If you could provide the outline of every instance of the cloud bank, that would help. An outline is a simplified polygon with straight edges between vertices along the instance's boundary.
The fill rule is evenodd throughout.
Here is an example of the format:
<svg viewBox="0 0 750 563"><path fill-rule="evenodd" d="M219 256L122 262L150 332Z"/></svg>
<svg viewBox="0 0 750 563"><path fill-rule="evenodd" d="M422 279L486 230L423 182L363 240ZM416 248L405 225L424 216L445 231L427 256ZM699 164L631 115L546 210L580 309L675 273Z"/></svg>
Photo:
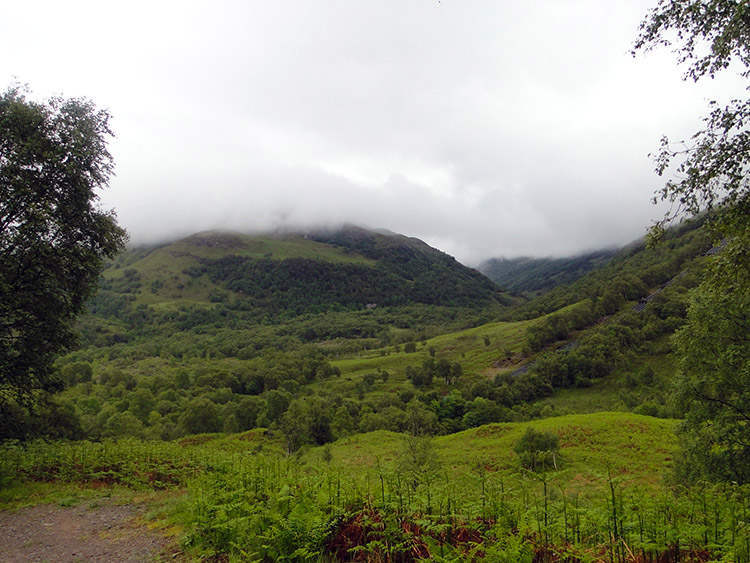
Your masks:
<svg viewBox="0 0 750 563"><path fill-rule="evenodd" d="M685 83L669 52L632 57L629 52L639 23L653 3L645 0L546 0L530 3L490 0L378 1L306 0L113 3L39 0L7 6L0 25L0 45L7 56L0 59L0 78L28 82L37 95L85 96L111 111L116 138L110 143L118 174L102 197L102 206L114 208L136 244L217 227L251 231L347 222L414 235L472 265L487 257L564 255L628 242L640 236L665 210L649 201L663 180L655 176L649 153L657 148L661 134L683 139L698 127L708 99L721 98L742 87L738 79L701 84Z"/></svg>

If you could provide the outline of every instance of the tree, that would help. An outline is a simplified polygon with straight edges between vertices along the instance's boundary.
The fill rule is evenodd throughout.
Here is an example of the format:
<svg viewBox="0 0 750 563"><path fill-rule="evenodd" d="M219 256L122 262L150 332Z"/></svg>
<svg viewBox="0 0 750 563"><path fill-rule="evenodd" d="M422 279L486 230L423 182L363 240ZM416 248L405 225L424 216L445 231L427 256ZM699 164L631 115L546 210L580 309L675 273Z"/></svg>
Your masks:
<svg viewBox="0 0 750 563"><path fill-rule="evenodd" d="M145 423L148 419L149 414L155 406L156 402L152 393L148 388L140 387L129 395L130 405L128 410L138 419Z"/></svg>
<svg viewBox="0 0 750 563"><path fill-rule="evenodd" d="M553 468L557 470L557 464L559 460L559 437L551 432L539 431L529 427L515 445L513 449L518 456L522 466L532 471L542 471Z"/></svg>
<svg viewBox="0 0 750 563"><path fill-rule="evenodd" d="M142 422L131 413L126 411L122 413L115 413L105 422L103 434L108 437L132 437L145 438L145 429Z"/></svg>
<svg viewBox="0 0 750 563"><path fill-rule="evenodd" d="M61 374L65 385L71 386L77 384L91 381L93 376L93 370L91 364L87 362L73 362L75 363L66 364L61 370Z"/></svg>
<svg viewBox="0 0 750 563"><path fill-rule="evenodd" d="M712 273L692 294L686 325L677 333L676 342L681 360L674 393L678 408L685 417L682 423L680 436L683 448L683 462L678 470L686 478L703 475L716 479L750 483L750 346L747 341L750 330L750 293L747 280L750 275L750 263L745 259L739 268L731 254L722 254L716 257L711 269L725 271Z"/></svg>
<svg viewBox="0 0 750 563"><path fill-rule="evenodd" d="M269 391L266 395L266 409L265 416L269 422L274 422L278 420L288 408L291 401L291 394L285 391L274 390Z"/></svg>
<svg viewBox="0 0 750 563"><path fill-rule="evenodd" d="M708 224L717 240L726 236L728 242L723 251L715 257L699 287L693 293L686 324L676 336L682 363L675 387L675 400L685 416L681 436L684 453L683 473L697 473L716 478L750 482L750 346L747 340L750 329L750 198L748 170L750 166L750 133L746 125L750 119L750 102L745 95L722 106L716 102L710 102L710 113L703 121L703 127L688 141L674 145L664 136L656 158L657 173L662 176L677 158L676 179L667 181L655 198L670 201L673 207L651 233L657 237L673 219L705 212L710 220ZM744 67L741 76L750 77L750 7L746 0L660 0L641 25L634 50L648 50L664 45L673 46L679 62L689 64L685 77L696 81L727 69L734 60Z"/></svg>
<svg viewBox="0 0 750 563"><path fill-rule="evenodd" d="M264 401L260 397L254 396L245 396L240 401L236 410L236 414L240 430L243 431L255 428L257 420L260 415L265 409Z"/></svg>
<svg viewBox="0 0 750 563"><path fill-rule="evenodd" d="M95 290L104 258L112 258L124 245L127 233L117 225L114 214L99 209L97 190L107 187L114 163L107 149L110 115L86 100L53 98L44 104L26 100L26 89L14 85L0 96L0 407L12 400L30 405L36 391L58 389L61 383L53 367L55 356L75 343L73 321Z"/></svg>
<svg viewBox="0 0 750 563"><path fill-rule="evenodd" d="M429 435L421 435L405 434L402 447L398 454L396 462L397 472L404 476L410 487L415 491L423 484L430 486L440 469L440 462L434 447L432 439Z"/></svg>
<svg viewBox="0 0 750 563"><path fill-rule="evenodd" d="M309 428L305 418L305 409L301 400L296 400L291 402L288 408L281 417L279 421L279 427L284 438L288 456L294 453L303 445L310 440Z"/></svg>
<svg viewBox="0 0 750 563"><path fill-rule="evenodd" d="M441 358L435 364L435 374L437 378L443 379L446 385L450 385L452 380L452 374L451 365L447 359Z"/></svg>
<svg viewBox="0 0 750 563"><path fill-rule="evenodd" d="M506 413L507 411L498 405L495 401L482 397L476 397L472 402L466 404L466 411L463 417L463 422L466 427L475 427L496 422L500 422L509 418Z"/></svg>
<svg viewBox="0 0 750 563"><path fill-rule="evenodd" d="M750 135L745 126L750 116L750 100L737 99L722 107L716 102L710 102L711 113L704 120L704 127L692 136L690 141L673 144L664 136L656 158L658 175L663 175L676 157L682 159L676 170L676 180L668 180L654 199L670 201L674 206L652 232L657 236L675 219L720 207L724 211L714 224L719 231L729 235L738 224L746 224L750 215L747 172L750 161ZM707 76L713 77L735 60L744 66L743 77L750 77L750 9L746 1L726 0L661 0L642 23L633 51L650 50L663 45L674 47L679 63L689 64L685 77L697 81Z"/></svg>
<svg viewBox="0 0 750 563"><path fill-rule="evenodd" d="M337 439L347 436L354 432L355 422L348 409L342 405L337 408L333 416L333 419L331 424L331 428L334 438Z"/></svg>
<svg viewBox="0 0 750 563"><path fill-rule="evenodd" d="M325 400L319 397L308 397L305 402L306 411L305 416L307 423L310 439L317 445L322 445L333 440L333 432L331 426L331 421L332 417L330 404Z"/></svg>
<svg viewBox="0 0 750 563"><path fill-rule="evenodd" d="M180 423L186 433L192 434L218 432L222 429L222 424L219 411L215 403L205 396L201 396L193 399L187 406L180 418Z"/></svg>
<svg viewBox="0 0 750 563"><path fill-rule="evenodd" d="M650 11L646 19L641 23L639 36L636 41L634 51L641 49L649 50L659 46L671 46L674 40L666 36L672 31L676 36L676 40L683 45L675 49L679 63L691 63L685 76L697 80L707 75L713 77L717 72L727 68L733 58L737 58L745 67L750 67L750 13L746 2L731 0L660 0L657 6Z"/></svg>
<svg viewBox="0 0 750 563"><path fill-rule="evenodd" d="M408 433L415 436L426 435L431 435L436 432L438 425L438 420L437 415L420 401L416 399L412 399L405 408L406 416L406 429Z"/></svg>

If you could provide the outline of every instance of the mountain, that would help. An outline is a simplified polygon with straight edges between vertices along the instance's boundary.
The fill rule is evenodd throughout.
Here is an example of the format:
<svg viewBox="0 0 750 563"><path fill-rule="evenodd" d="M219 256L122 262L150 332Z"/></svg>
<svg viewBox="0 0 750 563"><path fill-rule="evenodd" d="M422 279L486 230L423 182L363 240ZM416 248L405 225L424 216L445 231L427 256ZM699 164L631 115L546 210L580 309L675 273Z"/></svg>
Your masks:
<svg viewBox="0 0 750 563"><path fill-rule="evenodd" d="M127 294L139 303L150 304L189 300L216 302L240 301L245 309L262 307L265 311L284 311L298 314L343 308L348 309L415 304L468 307L484 306L492 302L505 302L501 292L488 278L458 262L452 257L414 238L350 227L338 230L254 236L225 231L207 231L160 247L132 249L105 271L103 289L110 294Z"/></svg>
<svg viewBox="0 0 750 563"><path fill-rule="evenodd" d="M163 245L130 249L104 270L99 294L89 303L89 313L81 322L85 342L100 345L185 331L256 330L259 325L279 326L305 315L341 313L339 318L313 323L313 329L298 321L286 328L287 333L302 334L305 341L333 338L383 338L393 330L412 326L418 317L420 327L466 326L462 318L477 317L502 308L510 301L492 281L440 251L415 238L351 227L336 230L250 235L227 231L206 231ZM377 308L378 312L354 320L343 314L371 312ZM395 312L409 307L408 315Z"/></svg>
<svg viewBox="0 0 750 563"><path fill-rule="evenodd" d="M478 266L478 270L500 286L510 291L526 294L542 294L556 287L572 283L586 274L607 264L617 253L617 249L604 249L577 256L562 258L536 258L524 257L511 259L503 258L495 258L484 261Z"/></svg>
<svg viewBox="0 0 750 563"><path fill-rule="evenodd" d="M381 429L402 431L415 421L446 434L493 421L520 421L568 409L574 412L629 409L669 416L666 391L675 368L667 337L683 322L689 294L711 245L704 231L693 226L669 233L660 247L631 246L572 284L559 286L540 296L502 305L505 297L491 281L418 239L349 227L337 230L255 236L214 230L155 247L132 249L104 270L102 289L79 320L83 345L58 361L68 410L50 414L56 420L72 412L67 434L94 437L137 435L171 438L193 433L262 427L286 433L290 452L302 442L322 444L336 436ZM640 312L632 311L639 301L655 295ZM302 431L295 430L298 421L308 421Z"/></svg>

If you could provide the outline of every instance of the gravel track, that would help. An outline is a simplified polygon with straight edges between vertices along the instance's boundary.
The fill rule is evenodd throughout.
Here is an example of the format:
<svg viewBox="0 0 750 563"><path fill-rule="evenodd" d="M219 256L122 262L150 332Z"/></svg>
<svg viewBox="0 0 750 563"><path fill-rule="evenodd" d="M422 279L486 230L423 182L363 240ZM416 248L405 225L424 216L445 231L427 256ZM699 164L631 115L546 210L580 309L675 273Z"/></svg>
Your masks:
<svg viewBox="0 0 750 563"><path fill-rule="evenodd" d="M158 561L178 561L182 559L172 539L147 528L139 517L145 512L145 507L136 505L117 505L108 501L93 507L87 506L63 507L56 505L42 505L24 508L16 511L0 511L0 563L75 563L82 562L108 563L117 562L144 563Z"/></svg>

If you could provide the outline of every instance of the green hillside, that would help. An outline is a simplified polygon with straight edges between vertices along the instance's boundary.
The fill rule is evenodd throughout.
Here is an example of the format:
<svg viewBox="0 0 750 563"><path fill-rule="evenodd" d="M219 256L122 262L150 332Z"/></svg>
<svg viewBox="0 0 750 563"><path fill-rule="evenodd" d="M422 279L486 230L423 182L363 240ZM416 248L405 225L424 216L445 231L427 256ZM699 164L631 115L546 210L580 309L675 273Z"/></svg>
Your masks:
<svg viewBox="0 0 750 563"><path fill-rule="evenodd" d="M340 248L315 243L299 236L252 236L226 231L209 231L196 234L174 242L154 247L140 247L132 249L122 255L104 271L104 291L130 294L139 303L166 303L176 300L183 302L187 300L208 301L214 288L213 284L190 275L187 271L229 256L255 260L272 259L279 261L290 259L312 259L323 262L343 265L347 264L374 265L373 261Z"/></svg>
<svg viewBox="0 0 750 563"><path fill-rule="evenodd" d="M476 478L475 469L478 462L497 478L512 479L519 477L519 459L513 448L528 427L553 433L561 439L559 470L550 476L555 485L565 489L574 488L583 494L601 494L605 489L609 471L625 486L646 489L660 487L667 475L677 448L677 441L674 433L675 421L619 412L600 412L592 415L567 415L526 423L496 423L444 436L436 437L433 442L434 451L442 466L449 467L453 476L469 490ZM403 445L403 436L385 431L378 431L350 437L331 444L330 451L333 459L350 474L365 473L376 469L378 465L392 468ZM302 460L311 464L318 462L323 449L313 448L304 453Z"/></svg>
<svg viewBox="0 0 750 563"><path fill-rule="evenodd" d="M227 315L245 320L271 319L275 321L308 313L367 310L379 306L431 305L435 307L496 308L507 302L500 290L481 274L460 264L450 257L415 239L349 228L332 234L290 234L270 236L252 236L220 231L202 233L159 247L132 249L104 270L102 289L90 306L94 316L128 318L140 305L153 314L196 307L204 310L222 308Z"/></svg>
<svg viewBox="0 0 750 563"><path fill-rule="evenodd" d="M571 561L745 561L746 518L737 512L741 491L738 487L672 491L663 484L676 450L674 422L623 413L559 417L526 424L495 424L432 439L381 431L359 434L288 458L283 452L284 445L273 431L253 431L240 434L191 436L178 442L143 442L131 439L118 442L61 444L0 445L0 507L16 507L32 502L57 502L64 506L83 504L95 510L103 496L114 496L117 501L146 503L150 508L146 518L149 527L170 536L180 545L180 560L333 561L559 561L561 552ZM539 473L525 469L516 448L530 430L554 436L559 444L554 468Z"/></svg>
<svg viewBox="0 0 750 563"><path fill-rule="evenodd" d="M690 266L691 262L701 257L718 242L712 239L704 225L704 219L700 218L682 224L666 232L662 242L652 247L644 240L638 240L618 250L615 255L599 267L592 270L568 284L560 285L541 295L529 297L525 304L508 310L512 318L529 318L556 311L587 298L602 301L602 314L607 315L621 307L625 301L636 300L649 294L670 281L684 270L689 270L693 276L699 273L701 266L697 264Z"/></svg>
<svg viewBox="0 0 750 563"><path fill-rule="evenodd" d="M668 337L684 321L688 289L695 281L707 243L701 228L695 226L676 232L661 250L635 246L622 251L604 267L540 297L502 306L497 288L479 274L416 239L349 228L331 233L258 237L224 232L203 233L168 245L128 252L105 271L102 292L92 301L90 313L80 319L82 346L59 361L61 378L66 388L53 415L77 421L63 435L98 439L126 435L170 439L197 432L244 431L259 427L286 428L291 452L306 444L322 444L364 430L406 431L416 415L425 431L447 434L494 422L514 422L568 413L625 410L665 417L675 415L668 391L675 368ZM632 308L671 279L670 287L653 295L643 312ZM35 431L21 423L3 429L10 436Z"/></svg>
<svg viewBox="0 0 750 563"><path fill-rule="evenodd" d="M531 295L541 294L557 287L571 284L588 273L604 266L618 251L611 249L587 253L579 256L560 258L535 258L525 257L509 259L505 258L495 258L484 261L478 266L478 270L500 286L510 291Z"/></svg>
<svg viewBox="0 0 750 563"><path fill-rule="evenodd" d="M673 490L668 484L679 452L675 431L681 411L669 398L676 367L670 336L684 323L689 293L705 264L711 243L699 223L671 232L662 247L629 246L597 269L537 297L507 299L488 279L416 239L349 228L335 232L257 236L212 231L156 247L131 250L108 267L88 314L80 318L81 347L59 359L61 391L33 412L19 406L2 421L3 437L25 439L42 434L54 442L6 442L0 458L0 500L14 506L23 498L62 499L92 498L92 486L127 496L145 489L156 507L154 525L177 532L189 557L206 560L440 560L559 561L550 554L563 550L574 561L658 561L678 550L683 561L713 533L710 554L735 558L745 541L732 507L743 493L734 489ZM520 449L525 440L553 441L552 450ZM626 547L640 549L638 559L628 557Z"/></svg>

